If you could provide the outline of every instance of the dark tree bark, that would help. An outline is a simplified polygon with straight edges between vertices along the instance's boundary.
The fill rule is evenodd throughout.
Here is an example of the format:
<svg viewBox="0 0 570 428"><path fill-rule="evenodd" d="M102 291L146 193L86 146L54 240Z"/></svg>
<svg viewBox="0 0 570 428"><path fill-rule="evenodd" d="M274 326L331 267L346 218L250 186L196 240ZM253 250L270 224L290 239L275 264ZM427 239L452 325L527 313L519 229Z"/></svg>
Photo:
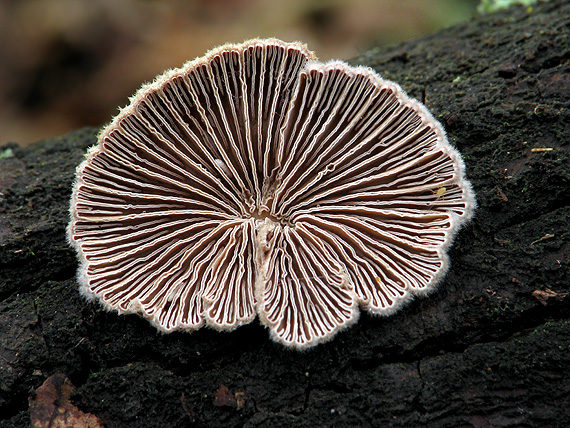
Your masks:
<svg viewBox="0 0 570 428"><path fill-rule="evenodd" d="M418 298L392 317L378 318L363 314L358 324L336 336L332 341L305 352L292 351L270 341L266 330L256 322L225 335L205 328L193 334L161 335L139 316L118 316L80 298L75 280L76 259L65 238L70 192L75 169L87 147L95 143L97 130L85 129L24 148L13 144L0 150L0 426L21 428L30 424L29 400L49 376L61 371L77 387L70 400L81 412L97 415L106 427L324 426L479 427L570 427L570 101L570 4L565 0L537 4L532 12L522 7L482 17L412 42L369 52L352 62L372 67L385 77L399 82L410 95L424 101L445 126L451 142L462 152L480 204L473 222L460 232L451 249L451 269L437 291L424 298Z"/></svg>

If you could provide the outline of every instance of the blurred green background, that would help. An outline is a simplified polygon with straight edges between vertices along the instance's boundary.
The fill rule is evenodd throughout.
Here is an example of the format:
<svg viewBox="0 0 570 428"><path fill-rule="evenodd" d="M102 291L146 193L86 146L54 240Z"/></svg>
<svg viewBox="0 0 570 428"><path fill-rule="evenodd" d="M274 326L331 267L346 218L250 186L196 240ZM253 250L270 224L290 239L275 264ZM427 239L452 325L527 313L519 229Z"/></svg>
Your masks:
<svg viewBox="0 0 570 428"><path fill-rule="evenodd" d="M216 46L226 42L237 42L256 37L277 37L288 41L299 40L306 42L321 60L334 58L349 59L374 46L381 46L416 37L467 19L475 14L479 0L150 0L0 0L0 145L12 141L25 144L62 134L86 125L99 126L109 121L143 82L151 80L165 69L176 67Z"/></svg>

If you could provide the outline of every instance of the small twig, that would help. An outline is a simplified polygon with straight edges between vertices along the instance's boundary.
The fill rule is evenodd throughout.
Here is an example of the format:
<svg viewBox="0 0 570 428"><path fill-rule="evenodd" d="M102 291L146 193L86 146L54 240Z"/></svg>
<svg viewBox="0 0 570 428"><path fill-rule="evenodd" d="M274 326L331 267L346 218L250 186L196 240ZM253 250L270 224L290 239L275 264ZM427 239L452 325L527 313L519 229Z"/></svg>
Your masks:
<svg viewBox="0 0 570 428"><path fill-rule="evenodd" d="M548 234L550 233L546 234L540 238L532 242L531 242L529 246L531 246L536 243L549 239L553 238L556 235L552 234Z"/></svg>

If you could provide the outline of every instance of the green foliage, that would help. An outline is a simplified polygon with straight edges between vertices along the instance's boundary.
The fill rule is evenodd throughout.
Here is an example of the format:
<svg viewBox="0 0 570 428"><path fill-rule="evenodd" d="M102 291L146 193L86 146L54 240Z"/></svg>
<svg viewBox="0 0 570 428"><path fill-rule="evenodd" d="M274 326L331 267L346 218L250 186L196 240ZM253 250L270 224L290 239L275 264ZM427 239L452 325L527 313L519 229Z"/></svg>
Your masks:
<svg viewBox="0 0 570 428"><path fill-rule="evenodd" d="M530 8L532 5L536 4L538 0L482 0L477 8L480 13L489 13L504 9L516 4L522 5L526 6Z"/></svg>
<svg viewBox="0 0 570 428"><path fill-rule="evenodd" d="M0 152L0 159L9 158L14 156L14 154L11 148L7 148Z"/></svg>

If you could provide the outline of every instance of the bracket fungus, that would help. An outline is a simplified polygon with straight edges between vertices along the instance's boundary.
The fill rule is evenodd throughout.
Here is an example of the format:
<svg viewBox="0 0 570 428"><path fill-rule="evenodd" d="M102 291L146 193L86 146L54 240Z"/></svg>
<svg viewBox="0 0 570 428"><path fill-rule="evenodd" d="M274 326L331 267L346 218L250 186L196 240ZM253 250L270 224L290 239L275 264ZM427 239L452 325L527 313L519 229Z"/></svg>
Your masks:
<svg viewBox="0 0 570 428"><path fill-rule="evenodd" d="M444 130L423 105L407 96L397 84L383 79L369 68L351 66L339 61L320 63L305 45L269 39L222 46L178 69L168 71L140 89L125 109L101 132L98 144L91 148L79 168L73 190L68 238L81 260L78 275L82 293L121 313L139 313L163 332L197 329L204 325L228 331L252 321L257 315L276 341L301 349L320 343L357 320L360 308L375 314L390 314L414 295L432 290L448 269L447 248L459 226L471 217L476 203L459 154L447 141Z"/></svg>

